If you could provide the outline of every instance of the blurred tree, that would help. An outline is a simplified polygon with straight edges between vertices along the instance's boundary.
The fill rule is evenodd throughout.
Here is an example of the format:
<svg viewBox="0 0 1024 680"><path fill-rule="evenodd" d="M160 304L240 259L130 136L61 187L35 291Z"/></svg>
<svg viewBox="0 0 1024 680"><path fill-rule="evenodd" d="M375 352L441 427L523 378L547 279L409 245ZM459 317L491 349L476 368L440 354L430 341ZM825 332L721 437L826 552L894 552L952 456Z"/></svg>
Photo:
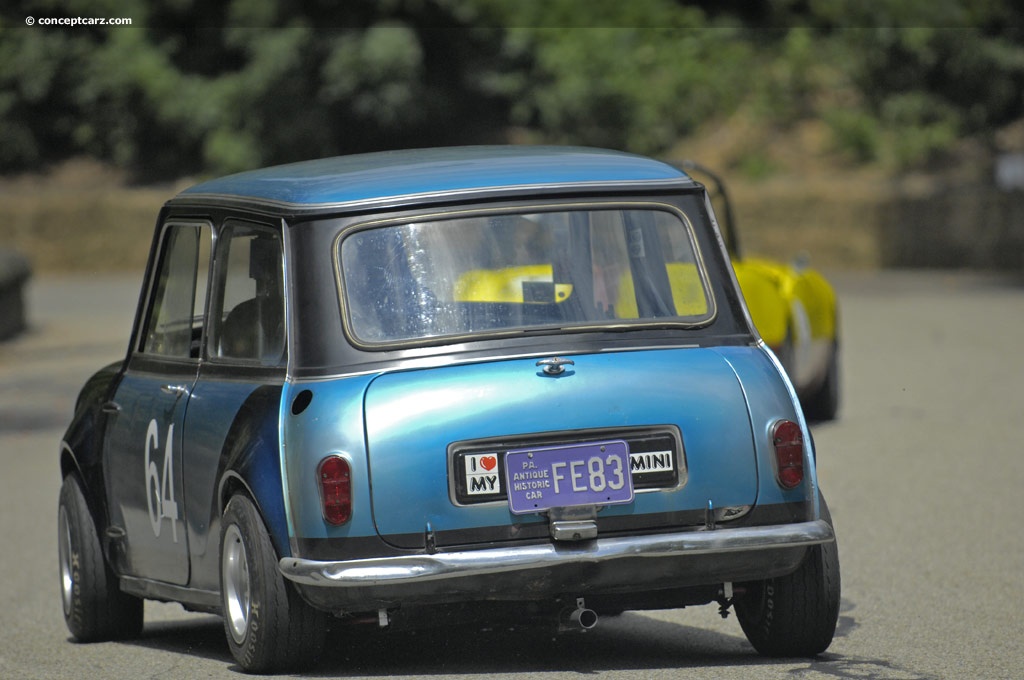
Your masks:
<svg viewBox="0 0 1024 680"><path fill-rule="evenodd" d="M765 129L783 128L805 119L822 119L831 127L837 146L858 162L889 161L901 167L927 161L965 135L987 136L992 128L1024 116L1024 10L1009 0L674 0L562 0L555 2L492 0L234 0L12 0L0 8L0 172L34 168L80 153L110 160L143 181L201 172L219 173L305 158L389 148L504 141L576 143L659 154L709 121L727 120L738 111ZM26 26L25 17L131 17L132 27Z"/></svg>
<svg viewBox="0 0 1024 680"><path fill-rule="evenodd" d="M493 29L471 29L456 16L457 4L443 0L401 1L348 0L344 5L315 0L294 4L276 0L236 0L225 4L194 0L134 0L112 7L73 1L60 6L50 2L21 2L0 12L0 171L31 168L77 153L91 154L130 169L141 181L201 171L218 173L330 154L409 146L498 141L504 132L506 104L489 74L501 71ZM130 16L133 27L77 27L25 26L25 16Z"/></svg>
<svg viewBox="0 0 1024 680"><path fill-rule="evenodd" d="M683 6L671 0L639 0L627 3L610 0L565 0L554 3L511 3L500 0L477 0L474 4L483 16L506 28L504 53L522 67L517 82L509 82L511 98L510 121L541 141L595 145L652 153L660 152L708 118L729 113L742 99L754 53L735 25L710 25L701 9Z"/></svg>
<svg viewBox="0 0 1024 680"><path fill-rule="evenodd" d="M859 0L783 0L775 6L774 23L805 26L815 31L815 50L827 50L835 63L844 65L835 86L848 86L853 95L826 103L817 111L832 127L837 143L859 161L881 160L900 168L923 164L946 151L959 139L973 135L989 142L995 129L1024 116L1024 7L1009 0L875 0L867 4Z"/></svg>
<svg viewBox="0 0 1024 680"><path fill-rule="evenodd" d="M1002 31L988 34L980 28L934 27L897 30L874 29L849 32L847 36L859 57L854 75L857 88L862 94L867 112L877 119L894 162L903 167L925 161L946 149L958 138L979 135L986 139L996 128L1024 116L1024 45Z"/></svg>

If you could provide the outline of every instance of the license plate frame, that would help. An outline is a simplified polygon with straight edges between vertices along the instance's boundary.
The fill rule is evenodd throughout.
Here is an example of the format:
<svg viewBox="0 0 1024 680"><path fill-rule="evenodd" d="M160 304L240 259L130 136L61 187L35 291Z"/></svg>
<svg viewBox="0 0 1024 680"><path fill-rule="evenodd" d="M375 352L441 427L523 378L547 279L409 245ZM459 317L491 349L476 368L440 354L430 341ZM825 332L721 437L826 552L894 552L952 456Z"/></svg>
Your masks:
<svg viewBox="0 0 1024 680"><path fill-rule="evenodd" d="M619 439L508 450L505 455L505 479L510 511L516 515L543 512L556 507L602 506L631 503L634 498L633 480L630 470L630 454L627 442Z"/></svg>

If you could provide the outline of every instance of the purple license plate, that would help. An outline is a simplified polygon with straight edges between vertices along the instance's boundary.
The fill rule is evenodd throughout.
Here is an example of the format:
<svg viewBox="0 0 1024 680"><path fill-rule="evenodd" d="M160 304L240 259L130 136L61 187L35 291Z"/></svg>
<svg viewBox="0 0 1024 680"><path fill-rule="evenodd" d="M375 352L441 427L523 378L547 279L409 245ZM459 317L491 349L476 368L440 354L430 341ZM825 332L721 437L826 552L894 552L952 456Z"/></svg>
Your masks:
<svg viewBox="0 0 1024 680"><path fill-rule="evenodd" d="M515 514L540 512L555 507L620 504L633 501L633 492L628 444L621 440L607 441L514 450L507 452L505 469L510 509Z"/></svg>

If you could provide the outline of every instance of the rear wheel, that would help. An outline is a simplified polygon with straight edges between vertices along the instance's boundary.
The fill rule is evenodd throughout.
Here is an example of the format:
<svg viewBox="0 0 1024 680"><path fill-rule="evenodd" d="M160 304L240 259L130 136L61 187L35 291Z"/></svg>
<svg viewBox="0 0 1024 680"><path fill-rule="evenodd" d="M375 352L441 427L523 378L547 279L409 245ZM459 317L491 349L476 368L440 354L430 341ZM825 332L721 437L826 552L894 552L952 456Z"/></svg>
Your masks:
<svg viewBox="0 0 1024 680"><path fill-rule="evenodd" d="M239 495L232 498L223 515L221 535L221 599L227 640L233 655L244 671L262 673L307 668L315 664L323 650L326 633L326 615L308 605L291 584L284 579L278 568L278 558L259 513L247 497Z"/></svg>
<svg viewBox="0 0 1024 680"><path fill-rule="evenodd" d="M143 624L143 601L120 590L118 580L104 558L97 530L78 479L72 474L65 478L60 492L58 514L58 554L63 612L67 627L75 638L84 642L130 638L139 635Z"/></svg>
<svg viewBox="0 0 1024 680"><path fill-rule="evenodd" d="M744 592L735 602L737 617L749 641L761 655L776 657L810 657L825 651L832 641L838 619L840 599L840 574L837 543L831 543L812 547L800 567L794 572L786 576L743 584ZM831 526L831 517L822 498L822 516Z"/></svg>

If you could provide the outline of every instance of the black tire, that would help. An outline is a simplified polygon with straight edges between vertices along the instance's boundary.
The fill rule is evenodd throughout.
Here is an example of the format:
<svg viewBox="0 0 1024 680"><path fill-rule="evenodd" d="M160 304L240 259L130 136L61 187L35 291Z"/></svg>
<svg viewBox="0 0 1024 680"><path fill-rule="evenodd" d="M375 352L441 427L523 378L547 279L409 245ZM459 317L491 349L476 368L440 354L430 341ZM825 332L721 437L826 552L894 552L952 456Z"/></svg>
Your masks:
<svg viewBox="0 0 1024 680"><path fill-rule="evenodd" d="M822 383L815 392L802 401L806 417L811 420L821 422L834 420L837 416L840 402L840 383L839 350L838 343L833 343L825 377Z"/></svg>
<svg viewBox="0 0 1024 680"><path fill-rule="evenodd" d="M143 600L120 591L118 579L105 560L94 521L90 512L80 483L73 474L64 478L59 497L58 520L58 557L60 573L62 607L67 628L78 641L85 642L126 639L138 636L143 627Z"/></svg>
<svg viewBox="0 0 1024 680"><path fill-rule="evenodd" d="M838 619L841 592L840 573L837 542L811 547L804 561L796 571L786 576L742 584L744 593L735 600L737 617L748 640L761 655L772 657L813 657L825 651L832 642ZM822 498L822 516L831 525L831 517Z"/></svg>
<svg viewBox="0 0 1024 680"><path fill-rule="evenodd" d="M284 579L278 568L278 558L262 519L254 505L246 496L236 495L229 502L222 518L221 537L221 596L226 636L232 654L244 671L252 673L266 673L298 670L311 667L317 662L324 648L327 625L326 614L314 609L303 600L292 584Z"/></svg>

